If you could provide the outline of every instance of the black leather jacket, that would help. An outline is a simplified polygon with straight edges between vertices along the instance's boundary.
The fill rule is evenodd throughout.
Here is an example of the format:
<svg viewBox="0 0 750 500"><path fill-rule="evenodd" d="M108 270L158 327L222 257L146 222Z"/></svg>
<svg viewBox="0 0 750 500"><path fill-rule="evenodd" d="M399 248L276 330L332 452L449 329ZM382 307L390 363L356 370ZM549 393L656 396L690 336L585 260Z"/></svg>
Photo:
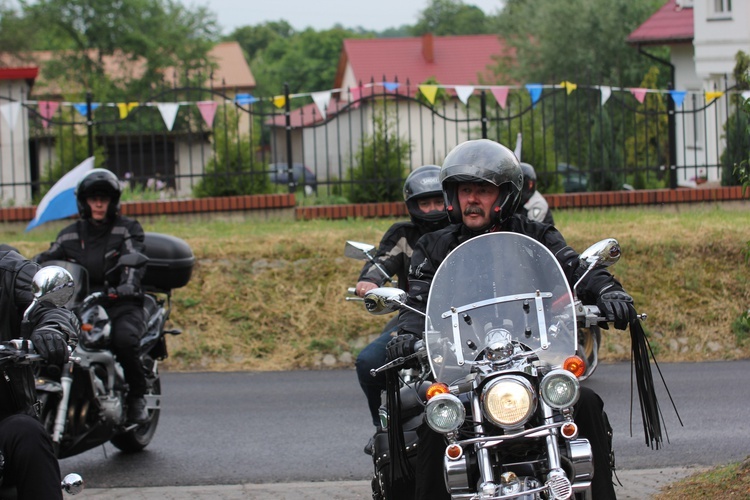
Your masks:
<svg viewBox="0 0 750 500"><path fill-rule="evenodd" d="M94 225L88 220L80 220L62 229L48 250L34 257L35 261L41 263L51 260L64 260L78 263L87 269L91 291L96 291L105 287L114 287L121 284L133 285L136 290L141 290L141 280L146 268L137 269L124 266L118 276L109 276L109 282L105 282L106 275L117 263L120 257L129 253L143 253L145 248L144 241L144 231L138 221L118 215L112 222L102 225Z"/></svg>
<svg viewBox="0 0 750 500"><path fill-rule="evenodd" d="M431 282L437 269L447 255L461 243L479 234L472 232L463 224L454 224L444 229L426 235L419 239L413 253L409 273L409 287L407 304L420 311L425 311ZM530 220L524 216L516 214L508 219L500 230L523 234L535 239L545 245L557 258L572 289L584 271L579 268L579 254L569 247L561 234L554 226ZM620 283L605 269L596 269L588 274L578 289L578 296L584 304L595 304L602 291L622 290ZM407 309L401 309L399 316L399 333L410 333L421 338L424 330L424 317Z"/></svg>
<svg viewBox="0 0 750 500"><path fill-rule="evenodd" d="M390 276L396 276L398 286L404 290L408 289L407 277L413 249L420 237L429 232L427 228L412 222L399 222L392 225L382 237L374 259ZM386 282L385 278L379 270L368 262L361 271L358 281L365 281L374 283L381 286Z"/></svg>

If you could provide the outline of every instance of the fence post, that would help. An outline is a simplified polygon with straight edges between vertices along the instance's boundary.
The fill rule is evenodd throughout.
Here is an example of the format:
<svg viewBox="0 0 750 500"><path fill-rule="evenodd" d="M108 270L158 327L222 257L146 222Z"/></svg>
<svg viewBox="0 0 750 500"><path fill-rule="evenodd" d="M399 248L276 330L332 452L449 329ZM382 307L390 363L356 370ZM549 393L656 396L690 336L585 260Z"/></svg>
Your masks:
<svg viewBox="0 0 750 500"><path fill-rule="evenodd" d="M87 128L88 150L88 157L94 156L93 133L92 106L92 95L90 91L86 93L86 103L87 109L86 113L87 117Z"/></svg>
<svg viewBox="0 0 750 500"><path fill-rule="evenodd" d="M288 189L290 194L294 193L295 189L292 152L292 139L290 107L289 88L288 83L284 83L285 108L285 128L286 142L287 164L287 173ZM304 171L300 174L304 176Z"/></svg>
<svg viewBox="0 0 750 500"><path fill-rule="evenodd" d="M488 127L487 122L488 122L486 106L487 102L486 101L486 91L481 89L480 96L481 123L481 131L483 140L488 138Z"/></svg>

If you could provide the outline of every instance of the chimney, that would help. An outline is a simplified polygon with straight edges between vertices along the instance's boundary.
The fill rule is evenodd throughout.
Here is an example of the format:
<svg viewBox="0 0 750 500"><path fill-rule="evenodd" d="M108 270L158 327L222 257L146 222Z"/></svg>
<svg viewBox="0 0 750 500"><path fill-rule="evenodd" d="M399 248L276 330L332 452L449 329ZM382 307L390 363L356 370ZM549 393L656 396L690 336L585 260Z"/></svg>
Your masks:
<svg viewBox="0 0 750 500"><path fill-rule="evenodd" d="M422 37L422 53L424 60L428 63L434 63L434 42L432 33L425 33Z"/></svg>

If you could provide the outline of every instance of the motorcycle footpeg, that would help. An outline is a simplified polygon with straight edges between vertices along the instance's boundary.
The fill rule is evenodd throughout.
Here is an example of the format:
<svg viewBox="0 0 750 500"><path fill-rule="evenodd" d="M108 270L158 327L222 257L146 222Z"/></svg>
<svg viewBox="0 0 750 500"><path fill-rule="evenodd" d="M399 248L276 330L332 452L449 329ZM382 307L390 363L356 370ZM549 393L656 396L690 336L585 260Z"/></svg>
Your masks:
<svg viewBox="0 0 750 500"><path fill-rule="evenodd" d="M180 335L182 332L182 330L178 329L172 329L170 330L164 330L163 332L164 334L175 335Z"/></svg>

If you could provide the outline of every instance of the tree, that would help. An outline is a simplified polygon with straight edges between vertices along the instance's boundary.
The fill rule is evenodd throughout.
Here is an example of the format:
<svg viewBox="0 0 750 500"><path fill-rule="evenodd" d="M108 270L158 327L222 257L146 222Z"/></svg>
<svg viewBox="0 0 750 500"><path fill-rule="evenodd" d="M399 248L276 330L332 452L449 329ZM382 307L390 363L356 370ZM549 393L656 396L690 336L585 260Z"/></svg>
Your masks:
<svg viewBox="0 0 750 500"><path fill-rule="evenodd" d="M244 51L248 61L252 61L259 52L263 50L275 40L279 38L284 39L290 39L295 33L293 27L285 20L267 22L253 26L244 26L237 28L223 39L237 41Z"/></svg>
<svg viewBox="0 0 750 500"><path fill-rule="evenodd" d="M464 4L462 0L431 0L430 5L422 11L416 25L410 29L413 35L418 36L428 33L441 36L450 35L485 34L491 32L487 17L481 9L473 5Z"/></svg>
<svg viewBox="0 0 750 500"><path fill-rule="evenodd" d="M46 45L35 48L60 51L44 70L48 79L75 82L83 89L96 91L98 99L125 97L131 98L151 89L163 81L167 68L174 68L179 79L210 67L206 54L214 43L218 31L215 16L204 7L191 10L179 3L166 0L123 0L116 2L105 0L38 0L32 3L27 0L20 0L25 16L37 26L44 26ZM106 71L105 66L108 56L118 56L131 67L131 72L113 77Z"/></svg>
<svg viewBox="0 0 750 500"><path fill-rule="evenodd" d="M272 40L265 49L259 50L251 64L257 84L260 93L275 94L280 93L285 82L289 84L290 93L318 91L331 88L334 82L337 69L337 63L340 57L344 39L370 37L372 35L361 35L342 28L335 28L318 32L309 28L302 32L293 34L290 38L278 37Z"/></svg>
<svg viewBox="0 0 750 500"><path fill-rule="evenodd" d="M565 80L569 81L627 85L634 86L642 79L652 62L625 43L626 37L663 4L665 0L570 0L562 2L558 0L506 0L505 6L494 21L494 32L501 34L514 52L514 58L499 61L496 71L502 83L521 82L556 83ZM665 49L658 49L655 53L667 59ZM665 87L667 76L659 85Z"/></svg>

